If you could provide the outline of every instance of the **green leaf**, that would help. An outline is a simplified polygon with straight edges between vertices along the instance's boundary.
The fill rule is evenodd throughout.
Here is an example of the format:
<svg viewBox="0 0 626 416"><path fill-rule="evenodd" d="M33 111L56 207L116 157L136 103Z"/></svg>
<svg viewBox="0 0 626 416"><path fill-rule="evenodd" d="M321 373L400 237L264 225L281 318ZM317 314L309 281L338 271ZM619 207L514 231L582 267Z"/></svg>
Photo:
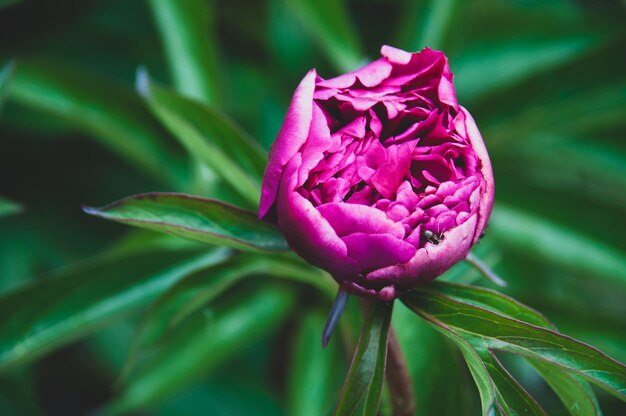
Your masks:
<svg viewBox="0 0 626 416"><path fill-rule="evenodd" d="M623 191L626 187L626 152L602 144L601 137L585 137L584 141L574 141L571 136L560 137L539 135L507 147L502 149L498 156L500 169L499 173L518 181L528 183L534 187L546 189L550 191L567 192L577 199L584 198L603 202L621 209L626 208L626 195Z"/></svg>
<svg viewBox="0 0 626 416"><path fill-rule="evenodd" d="M2 197L0 197L0 217L8 216L14 214L18 213L22 211L22 206L19 204Z"/></svg>
<svg viewBox="0 0 626 416"><path fill-rule="evenodd" d="M182 158L163 130L158 126L143 102L136 94L112 82L51 62L32 62L20 61L16 66L9 88L9 93L11 98L27 106L41 110L67 120L93 137L112 150L157 179L176 186L186 180L187 168Z"/></svg>
<svg viewBox="0 0 626 416"><path fill-rule="evenodd" d="M515 353L525 357L544 360L559 366L566 370L578 373L604 389L622 399L626 399L626 367L594 348L552 330L536 326L469 303L463 302L429 290L427 285L416 289L403 299L408 306L427 320L455 331L469 342L472 346L480 351L492 350Z"/></svg>
<svg viewBox="0 0 626 416"><path fill-rule="evenodd" d="M428 291L432 293L436 293L458 301L466 303L500 313L500 314L538 326L555 329L553 325L540 313L508 296L494 290L480 287L446 282L434 281L428 285Z"/></svg>
<svg viewBox="0 0 626 416"><path fill-rule="evenodd" d="M588 383L581 377L565 371L560 367L549 362L535 359L529 360L533 367L539 374L550 386L559 397L566 408L572 416L589 416L602 415L594 393Z"/></svg>
<svg viewBox="0 0 626 416"><path fill-rule="evenodd" d="M430 0L421 26L421 32L416 43L413 45L415 50L419 50L424 47L430 47L434 49L442 49L447 34L450 28L454 14L463 9L464 4L456 0Z"/></svg>
<svg viewBox="0 0 626 416"><path fill-rule="evenodd" d="M578 273L586 273L593 276L603 277L626 288L626 257L611 247L542 218L499 204L494 210L490 219L490 233L502 244L535 259L540 259Z"/></svg>
<svg viewBox="0 0 626 416"><path fill-rule="evenodd" d="M285 2L290 11L294 14L304 28L319 45L336 68L343 72L355 71L362 63L363 57L358 42L357 36L345 7L344 1L330 0L286 0Z"/></svg>
<svg viewBox="0 0 626 416"><path fill-rule="evenodd" d="M317 312L308 312L300 321L299 328L297 332L289 368L289 378L287 384L288 410L287 414L297 416L315 416L329 414L336 396L335 387L336 376L341 367L339 343L330 343L325 350L320 348L319 339L325 323L325 316Z"/></svg>
<svg viewBox="0 0 626 416"><path fill-rule="evenodd" d="M318 288L332 300L336 285L332 279L318 269L309 266L297 259L292 259L286 256L272 257L247 253L242 253L226 262L222 263L190 275L176 283L154 302L146 314L140 326L137 330L126 365L125 373L135 364L137 352L162 340L165 336L195 312L217 299L225 292L234 285L245 278L255 275L264 275L303 282Z"/></svg>
<svg viewBox="0 0 626 416"><path fill-rule="evenodd" d="M0 296L0 314L4 317L0 323L0 371L30 361L53 349L79 338L112 321L135 311L149 302L174 283L188 274L223 260L228 253L222 250L201 254L198 249L190 250L154 250L102 257L52 274L52 275Z"/></svg>
<svg viewBox="0 0 626 416"><path fill-rule="evenodd" d="M493 352L489 351L482 351L481 358L496 388L496 394L497 400L496 404L503 415L514 415L518 414L529 415L546 416L546 412L541 407L528 393L508 372L502 365Z"/></svg>
<svg viewBox="0 0 626 416"><path fill-rule="evenodd" d="M482 44L477 43L471 48L467 48L461 56L453 62L453 71L456 75L455 84L459 96L474 99L494 91L504 89L537 74L565 64L574 60L598 45L605 39L595 35L580 35L557 39L547 39L543 37L535 39L490 39ZM497 72L492 70L498 68Z"/></svg>
<svg viewBox="0 0 626 416"><path fill-rule="evenodd" d="M266 163L266 155L259 145L231 120L218 110L202 103L188 99L178 94L151 84L147 74L140 71L137 78L137 87L154 113L180 142L192 157L209 168L250 202L252 206L257 206L260 196L261 181Z"/></svg>
<svg viewBox="0 0 626 416"><path fill-rule="evenodd" d="M559 96L550 99L544 98L539 102L530 102L520 110L499 117L498 121L490 124L482 132L484 136L490 138L490 152L495 153L500 151L514 142L520 143L536 135L538 131L553 136L565 136L575 134L590 133L594 134L601 129L623 126L625 120L623 115L626 110L626 83L622 78L591 88L586 88L577 87L574 93L566 93L566 98Z"/></svg>
<svg viewBox="0 0 626 416"><path fill-rule="evenodd" d="M214 103L218 101L220 86L223 81L219 75L217 45L214 30L214 19L213 2L198 0L150 0L149 2L161 35L171 72L178 90L190 97L209 103Z"/></svg>
<svg viewBox="0 0 626 416"><path fill-rule="evenodd" d="M429 323L437 330L453 341L461 351L480 394L483 416L491 416L497 413L504 416L512 414L524 414L545 415L544 411L532 398L511 376L490 351L478 349L473 346L465 339L451 328L443 325L439 322L426 318Z"/></svg>
<svg viewBox="0 0 626 416"><path fill-rule="evenodd" d="M231 357L257 342L275 329L287 318L295 300L291 292L279 287L266 285L263 289L244 294L238 294L236 303L231 302L196 314L167 339L163 346L137 371L119 397L108 409L109 413L126 413L130 411L154 406L184 388L198 381L217 366L224 363Z"/></svg>
<svg viewBox="0 0 626 416"><path fill-rule="evenodd" d="M388 335L393 307L393 303L372 302L368 317L363 327L342 391L335 413L336 416L357 414L366 415L376 415L379 403L383 385L387 353Z"/></svg>
<svg viewBox="0 0 626 416"><path fill-rule="evenodd" d="M258 220L256 214L216 200L175 193L146 193L125 198L101 208L83 207L88 214L115 221L174 235L191 240L226 246L248 251L280 251L289 249L279 229L272 225Z"/></svg>

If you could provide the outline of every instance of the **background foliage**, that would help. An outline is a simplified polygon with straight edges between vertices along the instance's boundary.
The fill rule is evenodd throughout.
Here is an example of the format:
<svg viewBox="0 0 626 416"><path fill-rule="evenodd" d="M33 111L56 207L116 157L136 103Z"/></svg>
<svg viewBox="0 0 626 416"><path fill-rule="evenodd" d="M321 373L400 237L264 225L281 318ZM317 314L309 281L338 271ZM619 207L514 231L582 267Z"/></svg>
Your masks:
<svg viewBox="0 0 626 416"><path fill-rule="evenodd" d="M87 217L80 204L101 205L131 194L150 191L175 191L215 197L254 210L264 155L278 130L293 89L309 67L329 78L377 57L383 43L410 50L431 46L449 55L460 102L474 114L490 152L496 177L496 203L488 234L474 251L510 283L504 292L544 313L562 332L593 345L622 362L626 361L626 145L626 42L625 7L621 1L513 0L361 1L305 0L153 1L91 0L79 2L2 1L0 11L0 293L0 414L80 414L104 408L113 413L141 409L151 414L195 414L200 407L214 414L313 415L328 413L335 405L361 325L358 304L351 300L339 334L325 351L319 345L321 329L335 289L326 276L288 255L233 254L227 249L204 246ZM419 415L479 414L480 400L460 351L397 301L392 320L413 376ZM552 415L567 412L537 372L546 371L505 353L498 358ZM491 286L462 263L443 276L442 280ZM624 403L599 391L603 414L624 414ZM381 413L389 412L389 399L384 392ZM413 305L426 302L416 294Z"/></svg>

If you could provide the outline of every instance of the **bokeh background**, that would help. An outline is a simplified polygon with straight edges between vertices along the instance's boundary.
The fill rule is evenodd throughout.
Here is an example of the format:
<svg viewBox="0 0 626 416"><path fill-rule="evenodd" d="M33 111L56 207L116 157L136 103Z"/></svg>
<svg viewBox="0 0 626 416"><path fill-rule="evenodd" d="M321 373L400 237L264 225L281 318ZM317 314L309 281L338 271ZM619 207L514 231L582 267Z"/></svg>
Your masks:
<svg viewBox="0 0 626 416"><path fill-rule="evenodd" d="M53 1L0 1L0 198L0 320L26 321L42 311L28 311L28 299L11 303L11 293L27 285L41 287L39 296L60 296L73 289L76 297L89 298L94 291L110 290L107 301L96 304L105 311L96 319L84 309L70 315L84 326L44 345L37 352L0 366L0 414L87 414L136 393L156 380L170 380L130 410L159 415L199 414L199 408L212 415L277 415L293 413L298 381L308 376L325 380L313 394L331 411L345 374L349 354L338 345L324 353L319 347L319 331L330 301L305 285L258 276L224 292L218 301L197 312L209 320L222 311L232 312L222 331L241 324L247 329L226 346L219 343L220 333L202 339L191 326L176 334L176 343L146 352L149 370L138 378L120 378L136 328L154 299L168 288L115 285L122 278L131 282L157 259L169 268L168 257L151 251L106 270L90 270L92 263L116 250L152 244L151 235L89 217L80 211L81 204L101 205L131 194L150 191L178 191L217 197L254 208L223 188L215 174L199 166L151 112L134 89L137 67L145 68L153 80L220 109L268 150L279 128L294 88L310 67L328 79L377 58L382 43L413 51L429 46L447 53L460 101L474 115L490 152L496 177L496 205L488 233L476 250L510 285L502 291L543 312L561 331L596 346L624 363L626 356L626 6L623 1L526 0L438 1L330 0L187 0L177 16L164 1L115 0ZM393 318L415 381L419 415L477 414L478 394L457 351L400 306ZM507 366L552 414L566 414L542 380L522 363L511 359ZM258 312L266 285L288 287L290 296L265 299L278 305L254 323L245 317ZM462 264L457 266L444 279L492 286ZM624 414L624 405L600 393L604 414ZM60 276L79 284L55 291L44 283ZM196 370L189 377L168 371L179 364ZM194 345L180 361L174 360L178 345ZM76 304L69 299L51 313L67 313ZM12 329L0 326L0 350L8 350L4 336ZM321 377L300 364L307 362L326 371Z"/></svg>

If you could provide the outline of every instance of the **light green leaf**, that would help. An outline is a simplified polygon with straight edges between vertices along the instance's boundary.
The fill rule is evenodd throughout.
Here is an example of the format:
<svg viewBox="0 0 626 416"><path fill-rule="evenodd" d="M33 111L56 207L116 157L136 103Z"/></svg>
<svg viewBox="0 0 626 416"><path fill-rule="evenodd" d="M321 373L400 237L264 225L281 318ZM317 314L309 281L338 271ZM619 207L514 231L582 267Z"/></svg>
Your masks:
<svg viewBox="0 0 626 416"><path fill-rule="evenodd" d="M175 193L148 193L128 197L101 208L84 207L88 214L114 221L175 235L187 239L206 243L226 246L249 251L278 251L287 250L288 246L278 228L270 224L259 221L256 214L216 200Z"/></svg>
<svg viewBox="0 0 626 416"><path fill-rule="evenodd" d="M365 416L376 415L379 403L383 385L387 353L388 335L393 307L393 303L388 304L376 301L371 303L371 308L361 333L342 391L335 413L335 416L360 414Z"/></svg>
<svg viewBox="0 0 626 416"><path fill-rule="evenodd" d="M626 256L609 246L544 219L516 209L499 204L494 210L491 217L489 231L500 243L535 259L540 259L578 273L583 273L605 278L624 287L626 286Z"/></svg>
<svg viewBox="0 0 626 416"><path fill-rule="evenodd" d="M4 317L0 322L0 371L30 361L47 352L87 334L106 324L131 313L142 307L182 277L223 260L227 252L223 250L201 254L195 250L153 250L105 257L54 273L31 284L0 295L0 314Z"/></svg>
<svg viewBox="0 0 626 416"><path fill-rule="evenodd" d="M161 348L131 378L127 386L122 393L108 409L109 414L126 413L135 410L149 408L165 400L182 389L197 382L218 365L223 364L231 357L257 342L275 329L287 318L295 300L291 292L275 286L266 286L261 290L253 291L245 296L238 294L238 303L231 302L195 315L168 337Z"/></svg>
<svg viewBox="0 0 626 416"><path fill-rule="evenodd" d="M419 50L425 47L430 47L434 49L442 49L446 36L449 30L455 13L459 13L459 9L463 8L464 4L456 0L430 0L425 13L421 27L421 32L418 38L418 42L413 45L413 50Z"/></svg>
<svg viewBox="0 0 626 416"><path fill-rule="evenodd" d="M626 367L594 348L552 330L532 325L474 305L456 300L431 291L426 287L420 287L403 299L409 307L430 321L455 331L469 342L472 346L480 351L502 351L514 353L526 357L548 361L566 370L575 372L620 398L626 399Z"/></svg>
<svg viewBox="0 0 626 416"><path fill-rule="evenodd" d="M188 96L210 104L218 101L220 86L223 81L219 75L217 44L214 31L214 3L210 1L194 0L179 1L175 0L149 0L159 30L170 68L177 89Z"/></svg>
<svg viewBox="0 0 626 416"><path fill-rule="evenodd" d="M191 157L210 168L217 175L250 202L251 206L257 206L260 196L261 181L266 163L266 155L259 145L239 127L218 110L152 84L146 73L139 71L137 81L137 87L154 113L181 143L187 150Z"/></svg>
<svg viewBox="0 0 626 416"><path fill-rule="evenodd" d="M289 368L289 378L287 383L288 415L299 416L315 416L329 414L336 396L335 386L336 376L341 368L339 343L330 343L325 350L320 347L320 338L325 322L325 315L315 312L308 312L300 321L299 329L296 334L295 342Z"/></svg>
<svg viewBox="0 0 626 416"><path fill-rule="evenodd" d="M0 217L8 216L14 214L18 213L22 211L22 206L19 204L2 197L0 197Z"/></svg>
<svg viewBox="0 0 626 416"><path fill-rule="evenodd" d="M483 44L477 43L463 51L462 55L454 60L452 69L455 74L455 84L459 97L474 99L494 91L503 89L520 82L532 76L565 64L574 60L593 48L598 46L604 39L594 35L581 35L551 39L543 37L533 39L490 39Z"/></svg>
<svg viewBox="0 0 626 416"><path fill-rule="evenodd" d="M295 15L304 28L319 45L336 68L343 72L355 71L362 63L363 57L358 42L357 36L345 7L344 1L332 0L286 0L285 2L290 11Z"/></svg>
<svg viewBox="0 0 626 416"><path fill-rule="evenodd" d="M19 61L16 66L9 88L9 97L24 105L38 109L59 117L72 123L133 164L138 166L153 177L170 185L177 186L186 180L187 168L178 150L157 124L140 98L131 91L107 80L83 73L72 68L50 62L33 62Z"/></svg>
<svg viewBox="0 0 626 416"><path fill-rule="evenodd" d="M560 367L549 362L535 359L529 359L530 364L550 386L559 397L568 411L573 416L598 416L602 415L594 393L588 383L580 376L566 372Z"/></svg>

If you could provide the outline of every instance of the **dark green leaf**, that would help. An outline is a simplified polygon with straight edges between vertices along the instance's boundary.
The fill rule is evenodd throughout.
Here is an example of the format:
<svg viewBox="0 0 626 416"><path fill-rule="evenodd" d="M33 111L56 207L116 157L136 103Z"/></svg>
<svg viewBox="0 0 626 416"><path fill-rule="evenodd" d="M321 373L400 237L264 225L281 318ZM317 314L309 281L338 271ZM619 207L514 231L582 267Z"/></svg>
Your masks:
<svg viewBox="0 0 626 416"><path fill-rule="evenodd" d="M105 146L118 153L132 163L137 165L156 178L172 185L177 185L184 181L187 174L187 169L183 161L154 120L143 102L133 92L107 80L83 73L71 68L49 62L24 62L17 63L9 88L10 97L25 105L39 109L67 120L92 135Z"/></svg>
<svg viewBox="0 0 626 416"><path fill-rule="evenodd" d="M145 305L182 277L223 260L227 252L223 250L202 254L195 250L155 250L103 257L56 273L26 286L0 296L0 314L4 317L0 323L0 369L5 369L31 360L55 348L87 334L92 331Z"/></svg>
<svg viewBox="0 0 626 416"><path fill-rule="evenodd" d="M482 351L481 358L496 388L497 405L503 415L527 415L546 416L545 412L541 407L528 393L508 372L493 353L489 351Z"/></svg>
<svg viewBox="0 0 626 416"><path fill-rule="evenodd" d="M260 186L266 162L266 155L259 145L231 120L218 110L200 102L194 101L175 93L151 84L147 74L139 71L137 80L138 88L155 114L181 143L193 158L208 167L225 182L236 190L254 206L258 204L260 193Z"/></svg>
<svg viewBox="0 0 626 416"><path fill-rule="evenodd" d="M326 54L335 67L343 72L347 72L355 70L361 65L363 57L358 44L356 33L349 19L349 15L345 9L344 1L330 0L287 0L286 4L314 40L318 42L321 48Z"/></svg>
<svg viewBox="0 0 626 416"><path fill-rule="evenodd" d="M363 327L342 391L335 415L352 415L356 413L364 415L376 415L379 403L383 385L387 353L388 334L393 307L393 303L389 304L381 302L372 302L368 317Z"/></svg>
<svg viewBox="0 0 626 416"><path fill-rule="evenodd" d="M148 311L141 325L137 331L126 366L125 373L135 364L136 353L142 349L150 346L163 339L165 335L198 310L206 306L219 297L231 287L242 279L255 275L264 275L294 280L312 285L318 288L330 298L333 294L336 284L325 274L318 269L311 267L296 259L292 259L287 256L274 257L243 253L227 261L188 276L178 282L157 299Z"/></svg>
<svg viewBox="0 0 626 416"><path fill-rule="evenodd" d="M626 286L626 256L601 242L593 240L570 229L559 226L545 219L499 204L494 210L490 220L490 231L498 241L528 256L546 261L579 273L587 273L593 276L603 277L624 287Z"/></svg>
<svg viewBox="0 0 626 416"><path fill-rule="evenodd" d="M325 319L323 314L311 311L300 320L300 326L296 336L290 368L287 392L289 415L308 416L315 416L329 414L336 396L335 385L337 375L341 367L339 343L331 343L324 349L320 348L319 341L320 334L324 327Z"/></svg>
<svg viewBox="0 0 626 416"><path fill-rule="evenodd" d="M489 350L511 352L527 357L548 361L567 370L575 372L620 398L626 399L626 367L594 348L552 330L536 326L469 303L459 301L432 291L425 287L420 287L408 295L404 300L408 306L429 321L453 330L463 337L475 348L481 351Z"/></svg>
<svg viewBox="0 0 626 416"><path fill-rule="evenodd" d="M174 79L177 89L186 95L208 103L215 103L219 95L220 86L223 81L219 75L217 45L214 32L213 11L213 2L198 0L179 1L175 0L151 0L149 2L159 29L172 75Z"/></svg>
<svg viewBox="0 0 626 416"><path fill-rule="evenodd" d="M274 251L287 250L288 247L278 227L259 221L256 214L215 200L176 193L148 193L128 197L101 208L84 207L85 212L102 218L171 234L184 238L211 244L222 245L248 251Z"/></svg>
<svg viewBox="0 0 626 416"><path fill-rule="evenodd" d="M291 292L275 286L266 286L261 290L254 291L244 298L239 295L238 302L224 305L196 314L167 339L162 348L135 373L120 396L109 409L109 413L126 413L132 410L154 406L185 387L198 381L219 364L225 363L228 358L253 345L280 325L288 316L295 299Z"/></svg>

